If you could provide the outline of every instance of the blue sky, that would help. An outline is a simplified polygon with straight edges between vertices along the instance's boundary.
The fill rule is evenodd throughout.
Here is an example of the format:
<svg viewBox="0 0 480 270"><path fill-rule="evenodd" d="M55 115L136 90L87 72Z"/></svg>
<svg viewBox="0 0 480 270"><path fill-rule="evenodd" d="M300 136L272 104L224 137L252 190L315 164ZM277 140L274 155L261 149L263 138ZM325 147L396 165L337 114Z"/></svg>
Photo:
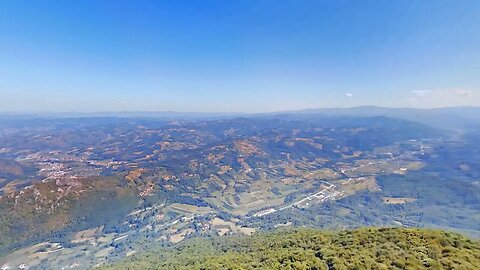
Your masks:
<svg viewBox="0 0 480 270"><path fill-rule="evenodd" d="M396 107L437 107L463 105L480 105L480 2L476 0L447 1L437 0L340 1L263 0L251 1L42 1L0 0L0 111L49 112L146 111L259 112L324 107L346 107L364 105Z"/></svg>

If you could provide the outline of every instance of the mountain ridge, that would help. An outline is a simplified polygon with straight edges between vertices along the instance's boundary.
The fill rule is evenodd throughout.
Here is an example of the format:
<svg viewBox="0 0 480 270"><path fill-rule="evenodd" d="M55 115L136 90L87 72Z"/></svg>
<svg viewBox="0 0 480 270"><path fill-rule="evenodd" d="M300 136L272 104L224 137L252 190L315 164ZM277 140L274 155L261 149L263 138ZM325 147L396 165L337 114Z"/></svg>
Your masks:
<svg viewBox="0 0 480 270"><path fill-rule="evenodd" d="M186 112L164 111L133 111L72 113L68 112L48 113L0 113L0 119L17 118L89 118L100 118L104 117L121 118L156 118L170 120L180 119L187 120L204 120L209 119L213 120L243 117L249 118L268 117L286 115L296 115L300 116L309 115L342 116L364 117L383 116L396 118L404 120L412 121L438 128L456 130L463 130L472 126L476 126L480 125L480 106L460 106L436 108L421 108L366 106L358 106L354 107L334 108L317 108L294 110L254 113L240 112Z"/></svg>

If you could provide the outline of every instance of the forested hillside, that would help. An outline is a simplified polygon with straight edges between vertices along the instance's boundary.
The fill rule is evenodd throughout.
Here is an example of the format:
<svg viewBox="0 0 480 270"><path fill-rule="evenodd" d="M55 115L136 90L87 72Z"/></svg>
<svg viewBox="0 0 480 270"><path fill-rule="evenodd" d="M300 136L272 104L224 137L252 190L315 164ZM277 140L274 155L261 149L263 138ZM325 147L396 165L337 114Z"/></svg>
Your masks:
<svg viewBox="0 0 480 270"><path fill-rule="evenodd" d="M192 239L173 248L157 248L145 253L134 255L125 261L101 269L337 269L480 269L480 242L468 239L458 234L449 232L421 229L379 228L364 228L359 230L336 232L336 233L310 229L279 231L251 236L237 236L218 238L208 238Z"/></svg>

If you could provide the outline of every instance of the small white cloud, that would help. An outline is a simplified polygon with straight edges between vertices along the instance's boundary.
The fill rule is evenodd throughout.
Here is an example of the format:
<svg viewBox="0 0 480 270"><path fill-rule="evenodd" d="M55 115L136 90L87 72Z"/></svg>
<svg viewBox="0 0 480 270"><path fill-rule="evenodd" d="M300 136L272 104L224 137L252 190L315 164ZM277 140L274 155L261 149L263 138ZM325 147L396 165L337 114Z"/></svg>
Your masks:
<svg viewBox="0 0 480 270"><path fill-rule="evenodd" d="M413 90L412 93L414 96L421 97L440 97L444 98L453 97L471 97L474 93L470 90L459 88L446 88L448 89L443 89L429 90L431 89L423 90Z"/></svg>
<svg viewBox="0 0 480 270"><path fill-rule="evenodd" d="M473 92L471 90L461 89L451 89L452 92L458 96L465 97L469 97L473 96Z"/></svg>
<svg viewBox="0 0 480 270"><path fill-rule="evenodd" d="M345 96L349 97L353 97L353 94L349 93L346 93Z"/></svg>
<svg viewBox="0 0 480 270"><path fill-rule="evenodd" d="M415 90L411 91L411 96L406 100L408 104L417 107L441 107L452 106L469 105L473 105L478 104L473 97L474 95L474 91L460 88L446 88L444 89L431 89Z"/></svg>

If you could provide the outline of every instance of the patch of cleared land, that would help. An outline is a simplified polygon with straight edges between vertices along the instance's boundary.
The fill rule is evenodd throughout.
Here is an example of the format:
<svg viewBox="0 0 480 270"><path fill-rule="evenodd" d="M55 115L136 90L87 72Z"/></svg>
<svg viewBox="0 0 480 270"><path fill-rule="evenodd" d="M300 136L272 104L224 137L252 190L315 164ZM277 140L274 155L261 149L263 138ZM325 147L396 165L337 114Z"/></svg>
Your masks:
<svg viewBox="0 0 480 270"><path fill-rule="evenodd" d="M376 182L376 180L374 176L368 176L370 177L365 177L351 178L344 180L339 181L339 183L341 187L345 194L350 195L354 194L359 191L362 190L368 190L372 192L379 191L379 188Z"/></svg>
<svg viewBox="0 0 480 270"><path fill-rule="evenodd" d="M209 207L201 207L193 205L188 204L174 203L169 206L172 211L173 211L190 214L199 214L201 215L210 213L213 210Z"/></svg>
<svg viewBox="0 0 480 270"><path fill-rule="evenodd" d="M186 228L188 229L183 230L178 233L171 235L169 239L170 242L176 244L174 243L178 243L183 240L186 236L195 232L195 230L190 228Z"/></svg>
<svg viewBox="0 0 480 270"><path fill-rule="evenodd" d="M244 234L249 235L253 234L256 230L255 228L242 227L238 226L233 222L231 221L227 221L217 217L210 221L210 224L211 228L217 232L217 234L221 236L231 232L232 233L240 233Z"/></svg>
<svg viewBox="0 0 480 270"><path fill-rule="evenodd" d="M94 228L77 232L71 242L74 243L80 243L85 241L89 241L91 242L95 241L95 236L103 231L103 226L95 228Z"/></svg>
<svg viewBox="0 0 480 270"><path fill-rule="evenodd" d="M404 197L383 197L383 203L388 204L404 204L413 202L417 200L416 198Z"/></svg>

